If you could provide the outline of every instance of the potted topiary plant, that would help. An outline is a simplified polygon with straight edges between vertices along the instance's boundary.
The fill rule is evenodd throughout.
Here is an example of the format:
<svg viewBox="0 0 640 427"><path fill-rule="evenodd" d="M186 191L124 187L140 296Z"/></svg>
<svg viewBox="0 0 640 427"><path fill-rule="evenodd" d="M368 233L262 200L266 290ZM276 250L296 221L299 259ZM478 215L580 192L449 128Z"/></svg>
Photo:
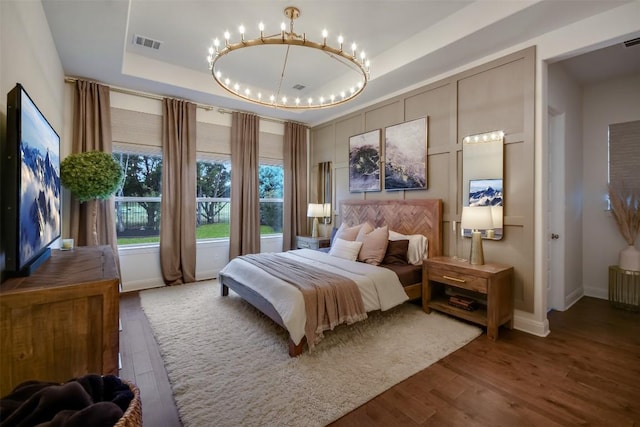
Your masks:
<svg viewBox="0 0 640 427"><path fill-rule="evenodd" d="M70 190L78 200L82 203L107 199L117 191L121 184L124 174L118 161L113 158L111 154L98 151L88 151L90 152L75 153L68 156L60 163L60 179L62 185ZM97 204L93 203L91 209L92 227L94 240L94 244L98 244L97 231Z"/></svg>
<svg viewBox="0 0 640 427"><path fill-rule="evenodd" d="M621 184L612 184L609 185L609 196L612 213L621 234L628 246L620 252L619 267L624 270L636 271L640 271L640 252L635 246L635 242L640 234L640 193Z"/></svg>

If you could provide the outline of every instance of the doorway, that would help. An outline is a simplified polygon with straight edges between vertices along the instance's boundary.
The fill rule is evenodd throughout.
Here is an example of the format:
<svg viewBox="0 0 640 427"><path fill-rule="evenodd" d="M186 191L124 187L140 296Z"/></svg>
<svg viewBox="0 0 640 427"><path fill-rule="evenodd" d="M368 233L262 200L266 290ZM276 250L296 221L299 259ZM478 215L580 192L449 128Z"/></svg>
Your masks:
<svg viewBox="0 0 640 427"><path fill-rule="evenodd" d="M548 107L548 138L547 163L548 167L547 180L547 207L548 227L546 231L547 247L547 311L554 310L565 311L565 283L564 279L565 271L564 239L565 186L564 166L565 162L565 114Z"/></svg>

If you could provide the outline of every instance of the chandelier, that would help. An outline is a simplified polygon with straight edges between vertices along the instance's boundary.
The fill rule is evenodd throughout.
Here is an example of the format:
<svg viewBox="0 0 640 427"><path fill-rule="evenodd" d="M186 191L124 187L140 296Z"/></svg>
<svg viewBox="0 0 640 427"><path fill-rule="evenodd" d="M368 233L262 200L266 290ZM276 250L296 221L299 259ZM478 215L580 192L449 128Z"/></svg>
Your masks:
<svg viewBox="0 0 640 427"><path fill-rule="evenodd" d="M343 50L344 39L341 34L337 39L338 47L327 44L328 31L323 29L321 42L315 42L308 39L305 33L301 35L294 32L293 23L301 14L298 8L290 6L284 9L284 14L290 21L288 32L284 21L281 25L280 32L272 35L264 35L265 28L262 21L259 25L260 34L258 38L246 40L244 26L239 27L239 41L233 42L228 31L224 32L224 46L217 37L209 49L208 61L210 70L215 81L224 89L232 94L252 103L283 109L296 110L305 110L326 108L336 106L352 100L362 92L369 79L370 63L363 50L357 50L357 46L354 42L348 51ZM292 91L305 86L297 85L290 89L282 87L286 77L290 78L291 67L290 60L293 61L292 49L304 48L306 52L314 52L335 60L350 69L349 77L343 80L349 80L342 89L327 89L327 93L320 93L305 97L292 95ZM241 81L229 71L225 69L223 58L228 58L240 50L250 48L266 50L264 46L277 45L286 47L280 74L272 88L261 88L260 84ZM249 66L245 64L244 69L245 78L248 79L247 70L252 73L261 73L260 64L253 64ZM276 56L270 50L264 61L277 61ZM308 66L303 74L313 72Z"/></svg>

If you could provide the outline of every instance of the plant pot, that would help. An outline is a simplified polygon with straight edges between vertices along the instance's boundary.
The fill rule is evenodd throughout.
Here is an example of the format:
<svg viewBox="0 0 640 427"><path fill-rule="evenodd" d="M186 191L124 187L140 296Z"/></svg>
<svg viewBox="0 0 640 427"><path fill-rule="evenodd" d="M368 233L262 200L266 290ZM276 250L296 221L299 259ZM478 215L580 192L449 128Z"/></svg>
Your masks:
<svg viewBox="0 0 640 427"><path fill-rule="evenodd" d="M640 251L634 245L630 245L620 251L619 258L619 268L624 270L633 271L640 271Z"/></svg>

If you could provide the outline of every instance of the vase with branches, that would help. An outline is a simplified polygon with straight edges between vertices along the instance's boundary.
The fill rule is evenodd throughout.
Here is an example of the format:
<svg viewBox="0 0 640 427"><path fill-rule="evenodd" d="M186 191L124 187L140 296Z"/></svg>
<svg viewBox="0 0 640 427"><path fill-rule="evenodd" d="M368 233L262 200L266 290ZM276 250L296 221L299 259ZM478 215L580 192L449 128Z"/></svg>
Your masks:
<svg viewBox="0 0 640 427"><path fill-rule="evenodd" d="M626 186L622 183L611 183L609 186L609 196L612 214L616 222L617 227L628 246L622 250L620 254L619 267L625 270L640 271L640 251L635 247L635 243L640 234L640 191Z"/></svg>
<svg viewBox="0 0 640 427"><path fill-rule="evenodd" d="M70 154L60 163L60 179L62 185L70 190L80 203L103 200L107 199L113 195L121 185L124 175L119 162L108 153L97 151ZM90 212L92 224L93 244L98 245L97 226L97 203L92 203Z"/></svg>

